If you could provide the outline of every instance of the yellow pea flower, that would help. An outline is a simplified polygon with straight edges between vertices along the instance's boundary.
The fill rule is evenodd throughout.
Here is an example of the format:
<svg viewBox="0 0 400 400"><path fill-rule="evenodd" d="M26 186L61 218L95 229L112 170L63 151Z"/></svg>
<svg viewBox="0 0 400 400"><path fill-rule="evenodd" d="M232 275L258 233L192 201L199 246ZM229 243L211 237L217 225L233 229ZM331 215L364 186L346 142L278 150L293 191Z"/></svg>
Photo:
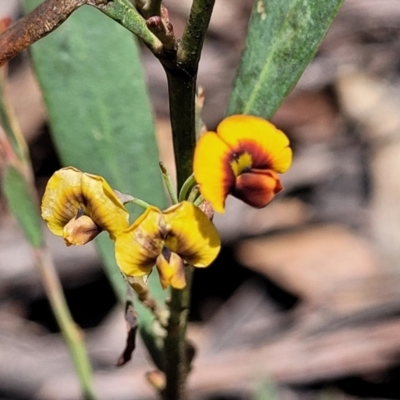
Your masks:
<svg viewBox="0 0 400 400"><path fill-rule="evenodd" d="M163 212L155 207L151 206L127 229L116 237L115 244L116 259L119 266L126 276L144 276L150 273L155 264L160 276L161 285L165 288L170 285L175 288L180 289L184 288L186 284L184 266L184 261L196 267L208 267L218 254L220 249L220 241L218 233L213 224L201 210L188 202L184 201L169 208Z"/></svg>
<svg viewBox="0 0 400 400"><path fill-rule="evenodd" d="M48 181L42 201L41 211L42 215L52 233L63 237L67 245L82 245L93 239L103 230L107 231L113 240L118 232L122 231L129 226L129 214L111 187L102 177L84 173L73 167L67 167L56 171Z"/></svg>
<svg viewBox="0 0 400 400"><path fill-rule="evenodd" d="M287 136L270 122L258 117L247 115L234 115L224 119L217 127L217 132L207 131L199 140L195 149L194 162L194 175L204 199L210 202L216 212L224 213L225 201L228 193L252 206L259 208L266 206L282 188L278 173L285 173L292 163L292 153Z"/></svg>

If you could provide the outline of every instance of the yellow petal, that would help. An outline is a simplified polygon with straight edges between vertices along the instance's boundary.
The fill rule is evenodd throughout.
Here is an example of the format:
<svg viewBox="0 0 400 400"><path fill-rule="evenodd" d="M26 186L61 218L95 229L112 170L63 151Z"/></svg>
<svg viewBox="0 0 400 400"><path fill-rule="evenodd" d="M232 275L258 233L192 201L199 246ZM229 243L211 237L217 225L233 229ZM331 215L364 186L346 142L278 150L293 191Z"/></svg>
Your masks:
<svg viewBox="0 0 400 400"><path fill-rule="evenodd" d="M231 159L230 164L236 178L244 171L249 170L252 168L253 164L253 158L251 154L247 152L245 152L238 155L236 155L232 156L232 161Z"/></svg>
<svg viewBox="0 0 400 400"><path fill-rule="evenodd" d="M76 216L81 205L86 213L83 201L83 197L81 187L82 172L72 167L67 167L55 172L49 180L43 197L41 209L42 217L47 223L50 230L56 235L62 236L64 227L70 220Z"/></svg>
<svg viewBox="0 0 400 400"><path fill-rule="evenodd" d="M217 256L220 250L220 239L217 231L214 225L200 209L188 202L184 201L164 211L166 226L169 233L165 241L165 245L172 252L176 253L191 265L198 267L206 267L211 264Z"/></svg>
<svg viewBox="0 0 400 400"><path fill-rule="evenodd" d="M219 138L215 132L206 132L199 140L195 149L193 169L196 182L199 184L201 193L206 200L210 202L215 211L222 213L224 212L225 199L234 184L235 178L230 163L231 153L231 149Z"/></svg>
<svg viewBox="0 0 400 400"><path fill-rule="evenodd" d="M42 217L47 223L50 229L54 234L62 236L64 227L67 223L81 212L85 215L89 216L98 227L102 230L107 230L113 240L117 233L127 228L129 224L129 216L127 211L117 196L105 180L99 176L84 173L72 167L67 167L55 172L48 182L42 202Z"/></svg>
<svg viewBox="0 0 400 400"><path fill-rule="evenodd" d="M173 287L177 289L183 289L186 285L184 266L182 259L175 253L169 251L168 249L164 248L162 252L158 257L156 263L159 274L161 284L164 289L171 285Z"/></svg>
<svg viewBox="0 0 400 400"><path fill-rule="evenodd" d="M290 167L292 160L292 152L289 146L289 140L285 134L279 130L271 123L261 118L249 115L233 115L224 119L217 127L217 135L236 153L248 152L252 156L253 168L262 169L271 169L279 173L283 173Z"/></svg>
<svg viewBox="0 0 400 400"><path fill-rule="evenodd" d="M129 228L116 236L115 243L115 252L116 260L118 265L125 275L130 276L141 276L149 273L156 262L157 258L161 252L164 246L163 233L160 227L163 225L163 216L160 210L154 207L149 207Z"/></svg>
<svg viewBox="0 0 400 400"><path fill-rule="evenodd" d="M82 193L87 203L87 213L93 220L96 224L109 233L111 238L115 239L116 234L126 229L129 224L129 214L116 194L103 177L84 173L82 176Z"/></svg>

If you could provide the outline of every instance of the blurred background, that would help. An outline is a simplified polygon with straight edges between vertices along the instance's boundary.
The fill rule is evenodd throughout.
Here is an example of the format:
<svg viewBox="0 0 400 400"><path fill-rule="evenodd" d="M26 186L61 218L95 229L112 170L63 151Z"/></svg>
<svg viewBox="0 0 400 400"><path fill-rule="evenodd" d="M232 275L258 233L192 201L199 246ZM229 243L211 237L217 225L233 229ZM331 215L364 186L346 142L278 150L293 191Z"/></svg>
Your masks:
<svg viewBox="0 0 400 400"><path fill-rule="evenodd" d="M189 335L198 349L190 381L190 400L357 399L400 398L400 0L346 0L316 56L293 91L274 116L273 122L290 136L294 152L294 165L283 177L284 190L266 209L256 210L230 198L226 214L214 218L224 243L221 254L212 266L195 274ZM16 222L9 214L0 193L0 399L23 399L66 400L79 399L79 389L72 365L47 301L28 245ZM130 363L119 369L113 367L125 344L126 330L123 313L102 271L101 262L92 243L80 248L66 248L62 239L48 234L48 240L75 320L84 330L95 374L95 381L101 400L148 400L156 397L143 375L154 368L140 342ZM204 122L213 130L223 117L240 55L253 0L217 0L200 66L199 83L205 90ZM10 62L9 75L12 100L32 157L38 193L42 194L47 180L60 164L50 136L41 96L26 53ZM161 159L173 170L172 144L168 116L166 79L158 61L143 47L142 55L157 122L157 133ZM165 0L177 37L182 32L191 2L187 0ZM0 0L0 16L20 17L19 0Z"/></svg>

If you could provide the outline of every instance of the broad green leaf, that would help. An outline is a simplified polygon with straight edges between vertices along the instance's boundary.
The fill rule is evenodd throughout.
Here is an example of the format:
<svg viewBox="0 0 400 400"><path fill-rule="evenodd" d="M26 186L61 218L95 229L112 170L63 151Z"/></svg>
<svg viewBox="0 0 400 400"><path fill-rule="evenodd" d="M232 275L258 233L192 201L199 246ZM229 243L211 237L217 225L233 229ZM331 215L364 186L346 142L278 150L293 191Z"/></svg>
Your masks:
<svg viewBox="0 0 400 400"><path fill-rule="evenodd" d="M161 207L164 205L164 192L158 165L158 152L154 132L154 121L145 83L145 79L136 42L129 32L110 19L91 7L83 6L55 31L34 45L31 50L34 65L47 108L53 138L64 165L72 165L84 171L104 176L113 188ZM113 245L103 233L97 242L107 268L107 273L120 301L125 297L126 287L115 261ZM140 312L139 319L144 329L150 328L149 317L145 312ZM28 12L39 4L39 0L28 0L24 3ZM164 298L168 294L164 290L159 298Z"/></svg>
<svg viewBox="0 0 400 400"><path fill-rule="evenodd" d="M30 188L23 175L13 166L8 166L4 172L3 181L3 189L10 210L17 219L27 238L33 247L37 248L42 247L44 241L42 228L38 205L35 200L35 194L31 192Z"/></svg>
<svg viewBox="0 0 400 400"><path fill-rule="evenodd" d="M325 35L343 0L255 0L253 9L249 24L244 52L235 81L228 108L228 115L239 113L251 114L266 118L271 117L298 80L312 58Z"/></svg>
<svg viewBox="0 0 400 400"><path fill-rule="evenodd" d="M158 168L158 153L154 133L153 115L146 88L144 75L137 47L132 35L116 23L93 8L86 5L79 9L61 26L48 36L32 46L32 55L36 72L44 97L49 116L52 134L62 160L65 165L72 165L87 172L104 176L111 185L116 189L159 205L163 204L163 191L161 178ZM31 0L27 4L37 4L41 1Z"/></svg>

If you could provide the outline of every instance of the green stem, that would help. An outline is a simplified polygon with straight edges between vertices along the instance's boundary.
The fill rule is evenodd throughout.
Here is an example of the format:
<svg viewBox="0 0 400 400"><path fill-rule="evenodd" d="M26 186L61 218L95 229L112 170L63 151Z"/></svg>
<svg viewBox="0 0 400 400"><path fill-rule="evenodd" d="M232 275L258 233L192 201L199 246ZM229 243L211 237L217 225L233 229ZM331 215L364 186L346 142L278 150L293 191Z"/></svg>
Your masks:
<svg viewBox="0 0 400 400"><path fill-rule="evenodd" d="M196 108L195 103L197 74L201 51L205 35L210 19L215 0L194 0L188 22L181 42L176 54L172 54L168 57L164 54L160 59L166 72L169 91L170 112L177 177L177 183L178 193L192 172L192 162L196 140ZM183 290L171 289L170 314L167 330L167 335L164 342L164 366L163 370L166 376L166 386L162 393L163 400L186 400L186 382L190 367L188 357L188 348L186 340L186 331L193 271L192 267L186 267L186 274L187 285Z"/></svg>
<svg viewBox="0 0 400 400"><path fill-rule="evenodd" d="M149 48L154 54L159 55L163 54L163 46L161 42L148 28L144 19L128 0L112 0L105 5L103 4L98 4L94 6L105 14L119 23L131 32L138 36Z"/></svg>
<svg viewBox="0 0 400 400"><path fill-rule="evenodd" d="M178 202L178 198L176 194L176 190L172 181L172 179L170 175L162 162L160 160L159 165L163 179L169 195L172 204L177 204Z"/></svg>
<svg viewBox="0 0 400 400"><path fill-rule="evenodd" d="M201 195L197 197L195 201L193 201L193 204L198 207L204 200L203 195L202 197Z"/></svg>
<svg viewBox="0 0 400 400"><path fill-rule="evenodd" d="M91 367L84 341L83 334L73 320L66 302L59 279L52 260L45 248L35 248L34 252L41 274L43 284L53 312L55 316L64 338L70 350L78 378L79 378L83 394L84 400L94 400L96 397L92 385L92 374Z"/></svg>
<svg viewBox="0 0 400 400"><path fill-rule="evenodd" d="M193 174L189 176L182 186L179 195L179 201L183 201L187 199L187 196L190 189L194 186L196 182L194 176L194 174Z"/></svg>
<svg viewBox="0 0 400 400"><path fill-rule="evenodd" d="M189 19L184 31L180 47L178 53L178 58L182 64L193 66L197 69L206 32L210 21L215 0L194 0L191 9Z"/></svg>
<svg viewBox="0 0 400 400"><path fill-rule="evenodd" d="M8 93L8 83L6 78L8 70L7 66L4 66L0 71L0 123L9 141L12 146L13 150L19 161L23 162L23 160L28 159L29 155L28 147L16 119L14 110L11 105Z"/></svg>
<svg viewBox="0 0 400 400"><path fill-rule="evenodd" d="M194 268L188 265L185 270L186 274L186 287L182 290L171 288L171 298L169 303L170 311L170 316L167 331L167 336L164 343L165 358L164 361L164 369L166 376L166 386L162 394L164 400L182 400L186 399L186 382L190 367L190 362L186 337L186 332L189 310L191 294L191 287Z"/></svg>
<svg viewBox="0 0 400 400"><path fill-rule="evenodd" d="M166 72L168 81L170 109L170 115L173 137L174 154L177 173L177 180L178 192L186 180L192 173L192 162L194 150L196 142L195 131L195 106L194 102L196 91L196 73L193 77L184 70L180 69L171 69L167 67Z"/></svg>
<svg viewBox="0 0 400 400"><path fill-rule="evenodd" d="M129 200L125 201L125 205L127 203L132 203L144 209L148 209L146 208L150 207L150 204L140 199L131 197L133 198L129 198Z"/></svg>
<svg viewBox="0 0 400 400"><path fill-rule="evenodd" d="M199 196L200 190L198 186L194 186L191 191L187 199L188 202L194 203L198 196Z"/></svg>

